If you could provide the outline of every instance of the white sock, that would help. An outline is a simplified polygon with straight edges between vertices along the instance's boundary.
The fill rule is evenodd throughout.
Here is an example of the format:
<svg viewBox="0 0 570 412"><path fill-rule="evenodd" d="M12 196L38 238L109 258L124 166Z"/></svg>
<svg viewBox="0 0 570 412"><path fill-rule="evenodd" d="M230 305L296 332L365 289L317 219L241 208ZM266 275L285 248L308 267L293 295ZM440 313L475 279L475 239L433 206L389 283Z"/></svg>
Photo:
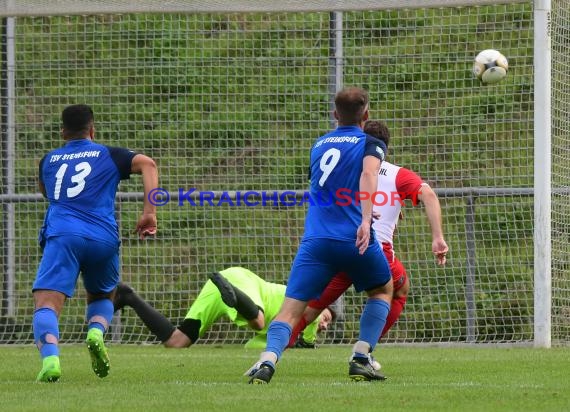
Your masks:
<svg viewBox="0 0 570 412"><path fill-rule="evenodd" d="M268 361L271 362L272 365L276 365L277 361L277 356L275 353L266 351L261 353L259 361L263 363Z"/></svg>
<svg viewBox="0 0 570 412"><path fill-rule="evenodd" d="M354 344L353 349L353 353L358 353L366 356L369 352L370 350L370 346L367 342L363 341L358 341Z"/></svg>

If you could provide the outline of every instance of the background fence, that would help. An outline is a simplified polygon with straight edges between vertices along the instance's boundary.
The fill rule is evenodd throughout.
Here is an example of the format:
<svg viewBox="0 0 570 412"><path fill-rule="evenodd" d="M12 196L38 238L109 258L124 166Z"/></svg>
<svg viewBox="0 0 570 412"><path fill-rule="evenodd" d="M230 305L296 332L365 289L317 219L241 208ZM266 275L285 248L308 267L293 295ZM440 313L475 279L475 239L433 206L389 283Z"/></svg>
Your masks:
<svg viewBox="0 0 570 412"><path fill-rule="evenodd" d="M371 94L371 118L385 120L394 136L389 159L416 171L440 193L450 260L446 268L437 267L432 256L429 228L420 208L407 207L397 232L396 252L408 269L412 288L404 314L387 339L393 342L533 342L533 6L529 3L502 5L396 10L291 13L171 14L115 14L80 16L17 17L4 20L2 61L3 127L1 166L2 244L0 273L4 280L1 314L0 342L31 343L31 288L40 255L36 239L46 205L37 192L37 167L43 154L59 145L60 113L67 104L89 103L96 112L96 140L105 144L128 147L153 157L158 163L162 187L176 194L179 188L214 191L271 191L305 190L311 141L332 127L330 112L333 92L343 84L364 86ZM175 200L159 209L159 234L155 240L139 242L132 232L140 209L141 181L135 177L121 185L118 206L122 245L122 278L177 324L211 271L234 265L244 265L269 281L285 282L302 232L304 208L292 207L179 206ZM566 195L561 195L556 237L553 312L553 341L560 343L568 341L568 231ZM487 48L497 48L508 57L511 68L505 81L493 86L481 86L469 73L476 53ZM363 297L350 291L345 298L343 321L322 341L352 342ZM68 302L61 320L63 341L82 341L85 324L81 286L75 298ZM130 309L124 310L112 330L114 338L123 342L154 341ZM220 322L204 341L242 342L252 332L236 330L226 322ZM566 140L565 126L553 134L560 158L558 188L567 187ZM552 34L559 40L559 65L567 62L567 36L563 29ZM557 113L564 119L567 95L561 85ZM567 71L563 65L554 80L564 86Z"/></svg>

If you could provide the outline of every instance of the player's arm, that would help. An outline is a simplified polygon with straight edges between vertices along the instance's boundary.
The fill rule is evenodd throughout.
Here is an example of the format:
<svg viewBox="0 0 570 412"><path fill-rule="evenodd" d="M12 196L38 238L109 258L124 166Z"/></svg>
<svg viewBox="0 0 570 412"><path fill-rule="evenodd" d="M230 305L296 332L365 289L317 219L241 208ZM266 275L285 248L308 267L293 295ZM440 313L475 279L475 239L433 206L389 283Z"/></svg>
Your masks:
<svg viewBox="0 0 570 412"><path fill-rule="evenodd" d="M141 154L137 154L132 158L131 169L131 173L140 174L142 175L144 195L143 204L143 211L136 226L136 231L142 239L149 235L155 235L157 230L156 207L149 199L149 195L152 190L158 187L158 173L155 161L147 156Z"/></svg>
<svg viewBox="0 0 570 412"><path fill-rule="evenodd" d="M356 247L358 248L361 255L366 251L370 240L370 228L372 220L372 210L373 206L372 199L372 194L376 191L378 178L381 162L378 158L371 156L366 156L363 161L363 170L360 177L359 191L362 193L366 193L370 195L362 197L361 204L361 210L362 216L361 223L357 231Z"/></svg>
<svg viewBox="0 0 570 412"><path fill-rule="evenodd" d="M418 193L418 198L424 205L426 214L432 233L432 251L436 257L438 265L444 265L446 262L446 256L448 249L448 247L444 239L442 224L442 218L440 202L436 194L430 186L426 184L423 184Z"/></svg>
<svg viewBox="0 0 570 412"><path fill-rule="evenodd" d="M361 223L357 231L356 246L362 256L368 247L370 239L370 228L372 220L373 203L372 202L373 195L376 191L378 186L378 174L387 149L384 143L377 139L367 136L363 162L363 166L359 184L359 192L369 194L361 199L361 210L362 216Z"/></svg>

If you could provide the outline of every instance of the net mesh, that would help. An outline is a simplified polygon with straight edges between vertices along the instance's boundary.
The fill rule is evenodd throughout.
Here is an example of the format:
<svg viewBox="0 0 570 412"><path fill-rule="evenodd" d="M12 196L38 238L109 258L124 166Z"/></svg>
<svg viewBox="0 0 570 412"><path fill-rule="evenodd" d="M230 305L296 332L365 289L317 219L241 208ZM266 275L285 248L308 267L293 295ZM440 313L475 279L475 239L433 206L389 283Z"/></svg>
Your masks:
<svg viewBox="0 0 570 412"><path fill-rule="evenodd" d="M569 73L570 63L570 31L567 24L569 16L570 5L568 1L555 1L553 5L551 18L552 36L552 87L551 91L552 105L552 232L552 340L567 341L570 331L570 245L569 241L570 225L568 202L570 191L570 172L568 159L570 144L569 132L570 128L570 122L566 113L567 108L570 103Z"/></svg>
<svg viewBox="0 0 570 412"><path fill-rule="evenodd" d="M285 283L303 228L304 208L276 205L270 200L274 191L305 190L309 151L312 141L331 127L330 104L334 87L331 13L275 13L137 14L74 16L18 17L15 24L16 129L14 169L17 202L3 205L3 226L7 227L9 205L14 208L16 266L13 289L5 281L0 342L31 343L32 305L30 290L41 254L36 239L46 205L31 195L37 192L37 166L42 154L60 145L59 116L66 104L89 103L96 113L96 139L104 144L127 147L154 157L160 168L160 185L173 195L170 202L159 209L159 235L155 241L139 242L132 232L142 204L124 196L117 202L122 244L122 278L178 325L211 271L242 264L269 281ZM411 293L401 319L386 338L390 342L530 342L533 338L533 222L532 218L533 148L533 42L532 5L528 3L472 7L343 12L343 84L364 86L371 94L371 118L385 120L392 132L391 154L393 161L412 169L438 190L443 208L445 233L450 250L448 267L438 269L431 254L431 236L423 209L407 207L397 233L395 248L411 279ZM267 191L268 205L255 207L180 203L175 195L192 191ZM508 57L512 71L498 85L482 86L470 76L472 62L478 51L495 47ZM356 335L364 296L348 291L339 323L319 340L351 343ZM75 298L68 301L61 319L62 341L82 341L84 330L84 297L80 283ZM113 340L124 342L154 342L153 338L129 308L119 313L111 329ZM222 320L200 342L240 343L253 335ZM122 193L139 193L141 181L135 177L119 186ZM4 147L1 176L6 182L8 149ZM568 321L559 316L556 330L563 332ZM9 252L6 240L2 257L6 263ZM6 264L2 266L4 279L9 279Z"/></svg>

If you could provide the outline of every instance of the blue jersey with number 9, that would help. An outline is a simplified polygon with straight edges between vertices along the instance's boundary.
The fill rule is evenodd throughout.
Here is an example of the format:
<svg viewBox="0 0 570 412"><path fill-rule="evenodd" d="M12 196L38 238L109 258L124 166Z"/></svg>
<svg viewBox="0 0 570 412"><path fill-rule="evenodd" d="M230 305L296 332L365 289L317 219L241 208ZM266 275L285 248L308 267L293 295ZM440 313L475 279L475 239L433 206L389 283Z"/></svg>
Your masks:
<svg viewBox="0 0 570 412"><path fill-rule="evenodd" d="M111 147L95 143L88 139L68 141L64 146L49 153L41 159L39 168L40 182L44 185L49 205L40 234L40 245L49 237L67 234L79 235L90 239L106 241L115 245L118 240L118 227L116 222L114 202L118 184L120 180L129 178L132 159L136 154L126 149Z"/></svg>
<svg viewBox="0 0 570 412"><path fill-rule="evenodd" d="M356 201L356 194L359 190L364 157L371 155L383 160L387 149L385 143L365 134L360 127L353 126L341 126L335 130L318 138L311 150L310 161L310 200L305 223L304 239L313 238L324 238L344 240L356 240L356 231L362 220L360 203Z"/></svg>

